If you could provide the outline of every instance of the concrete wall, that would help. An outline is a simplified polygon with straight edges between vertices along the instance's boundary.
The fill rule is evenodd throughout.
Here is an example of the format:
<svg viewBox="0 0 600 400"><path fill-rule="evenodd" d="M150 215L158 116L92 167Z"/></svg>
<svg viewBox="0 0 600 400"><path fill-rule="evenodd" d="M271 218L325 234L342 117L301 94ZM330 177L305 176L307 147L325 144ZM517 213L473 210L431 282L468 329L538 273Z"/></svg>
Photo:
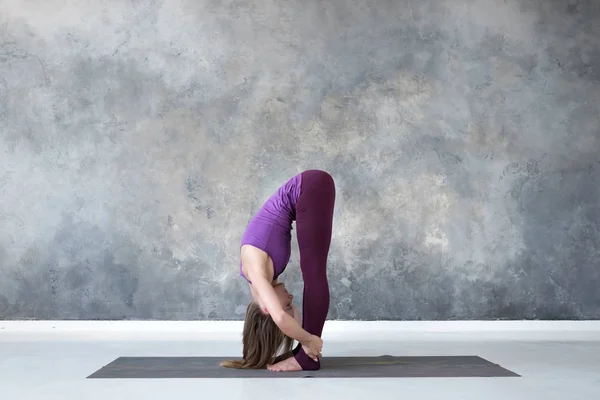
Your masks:
<svg viewBox="0 0 600 400"><path fill-rule="evenodd" d="M321 168L330 171L338 183L338 196L330 265L331 319L600 319L600 3L595 1L431 1L214 1L192 0L81 2L1 0L0 13L0 318L8 319L241 319L249 297L247 287L238 275L238 242L249 218L279 185L302 169ZM283 279L302 302L302 288L295 237L291 263Z"/></svg>

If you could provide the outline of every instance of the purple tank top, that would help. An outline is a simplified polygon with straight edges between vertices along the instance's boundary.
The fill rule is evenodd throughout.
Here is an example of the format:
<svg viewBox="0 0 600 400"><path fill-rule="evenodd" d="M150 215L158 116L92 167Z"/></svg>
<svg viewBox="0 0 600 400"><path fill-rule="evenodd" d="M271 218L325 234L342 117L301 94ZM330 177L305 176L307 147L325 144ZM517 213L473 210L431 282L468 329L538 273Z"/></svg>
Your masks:
<svg viewBox="0 0 600 400"><path fill-rule="evenodd" d="M274 280L284 271L289 261L291 253L291 239L292 223L296 218L296 204L301 191L302 175L297 174L280 187L262 206L248 224L242 238L241 245L250 244L266 252L272 260L274 265ZM240 261L240 275L250 282L244 275L242 271L242 265Z"/></svg>

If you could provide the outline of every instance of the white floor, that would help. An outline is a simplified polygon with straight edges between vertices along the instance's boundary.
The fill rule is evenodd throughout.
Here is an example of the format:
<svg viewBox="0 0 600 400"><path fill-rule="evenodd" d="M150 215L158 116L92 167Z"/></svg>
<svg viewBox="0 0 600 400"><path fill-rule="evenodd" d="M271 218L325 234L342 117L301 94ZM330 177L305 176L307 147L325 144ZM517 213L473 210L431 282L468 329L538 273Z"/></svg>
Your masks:
<svg viewBox="0 0 600 400"><path fill-rule="evenodd" d="M507 378L292 379L85 379L88 375L120 356L225 356L238 357L241 353L240 332L242 326L237 323L212 324L204 323L106 323L20 322L0 321L0 400L41 399L45 400L185 399L272 399L343 399L463 399L508 400L525 399L600 400L600 322L516 323L459 323L329 323L324 334L324 357L339 355L478 355L523 376Z"/></svg>

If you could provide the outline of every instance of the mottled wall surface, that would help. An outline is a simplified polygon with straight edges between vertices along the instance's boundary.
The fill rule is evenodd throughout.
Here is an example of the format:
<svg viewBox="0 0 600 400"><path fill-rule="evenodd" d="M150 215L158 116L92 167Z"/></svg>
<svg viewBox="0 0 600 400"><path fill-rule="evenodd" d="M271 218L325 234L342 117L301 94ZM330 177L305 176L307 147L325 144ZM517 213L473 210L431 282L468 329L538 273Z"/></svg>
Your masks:
<svg viewBox="0 0 600 400"><path fill-rule="evenodd" d="M331 319L387 319L600 318L600 1L509 0L435 1L218 1L190 0L128 1L0 0L0 317L4 319L242 319L249 296L247 287L238 274L238 248L245 225L264 200L285 180L304 169L321 168L335 176L338 193L330 261ZM302 285L295 237L291 263L283 279L302 301Z"/></svg>

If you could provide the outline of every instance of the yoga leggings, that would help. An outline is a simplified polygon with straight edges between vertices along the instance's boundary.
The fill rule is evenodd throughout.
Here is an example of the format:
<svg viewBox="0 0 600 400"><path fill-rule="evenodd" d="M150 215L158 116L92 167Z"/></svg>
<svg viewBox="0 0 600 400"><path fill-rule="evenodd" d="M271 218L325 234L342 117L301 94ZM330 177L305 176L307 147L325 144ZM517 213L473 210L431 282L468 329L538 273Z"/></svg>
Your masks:
<svg viewBox="0 0 600 400"><path fill-rule="evenodd" d="M333 178L327 173L317 170L309 170L302 173L302 189L296 205L296 223L301 269L304 283L303 298L302 325L305 330L311 334L321 337L329 307L330 297L327 275L327 260L331 241L333 217L336 191ZM320 369L320 362L316 362L306 355L300 343L293 351L294 356L303 370L315 370Z"/></svg>

